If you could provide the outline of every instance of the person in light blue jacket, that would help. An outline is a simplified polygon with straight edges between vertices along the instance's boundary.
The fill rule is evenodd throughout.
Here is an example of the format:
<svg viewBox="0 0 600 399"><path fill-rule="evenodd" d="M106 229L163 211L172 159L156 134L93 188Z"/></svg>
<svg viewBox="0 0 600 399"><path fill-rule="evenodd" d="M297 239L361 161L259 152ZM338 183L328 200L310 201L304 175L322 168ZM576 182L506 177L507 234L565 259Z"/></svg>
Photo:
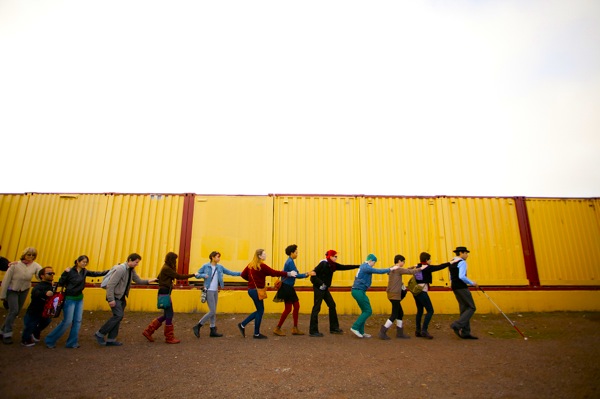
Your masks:
<svg viewBox="0 0 600 399"><path fill-rule="evenodd" d="M216 323L216 310L218 299L218 294L219 288L224 288L223 274L234 276L240 276L242 272L237 272L231 271L219 264L221 255L218 251L212 251L209 256L210 262L202 266L194 277L204 279L204 287L207 291L207 301L209 308L209 312L204 315L192 328L194 334L198 339L200 336L200 328L208 321L210 321L210 337L222 337L222 334L217 332Z"/></svg>
<svg viewBox="0 0 600 399"><path fill-rule="evenodd" d="M365 260L367 261L360 265L358 272L352 287L351 294L358 304L362 312L357 319L350 330L354 334L359 338L371 338L370 334L365 333L364 327L367 319L371 316L372 310L369 299L366 295L366 292L370 287L372 283L372 274L387 274L399 268L399 266L393 266L389 268L377 269L373 267L377 260L376 256L370 253Z"/></svg>

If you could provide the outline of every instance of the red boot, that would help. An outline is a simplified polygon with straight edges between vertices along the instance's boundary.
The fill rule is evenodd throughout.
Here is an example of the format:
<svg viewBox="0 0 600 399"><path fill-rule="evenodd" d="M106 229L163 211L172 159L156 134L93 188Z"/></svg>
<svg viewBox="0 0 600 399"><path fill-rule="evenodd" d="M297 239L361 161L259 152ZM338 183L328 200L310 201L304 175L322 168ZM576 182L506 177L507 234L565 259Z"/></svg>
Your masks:
<svg viewBox="0 0 600 399"><path fill-rule="evenodd" d="M162 322L160 322L157 318L152 321L146 328L142 333L150 342L154 342L154 339L152 338L152 334L161 326Z"/></svg>
<svg viewBox="0 0 600 399"><path fill-rule="evenodd" d="M174 335L174 326L172 325L165 325L164 330L164 334L166 338L164 342L172 344L177 344L181 342L181 341L175 338Z"/></svg>

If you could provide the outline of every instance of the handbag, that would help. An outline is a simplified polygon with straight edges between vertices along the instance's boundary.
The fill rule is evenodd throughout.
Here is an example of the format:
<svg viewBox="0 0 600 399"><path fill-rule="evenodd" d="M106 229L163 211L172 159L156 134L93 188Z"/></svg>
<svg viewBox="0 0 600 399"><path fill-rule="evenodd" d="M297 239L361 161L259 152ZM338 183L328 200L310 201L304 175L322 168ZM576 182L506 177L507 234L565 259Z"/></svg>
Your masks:
<svg viewBox="0 0 600 399"><path fill-rule="evenodd" d="M285 279L286 278L282 279L280 278L275 282L274 287L277 291L273 299L273 302L279 303L280 302L284 302L284 299L280 298L278 294L279 294L279 291L282 286L282 284Z"/></svg>
<svg viewBox="0 0 600 399"><path fill-rule="evenodd" d="M157 307L159 309L164 309L168 308L172 306L171 298L171 294L170 293L168 294L158 294Z"/></svg>
<svg viewBox="0 0 600 399"><path fill-rule="evenodd" d="M202 288L201 297L201 303L205 303L207 300L207 291L208 291L206 287L204 287ZM211 278L211 282L217 270L217 267L215 267L215 269L212 274Z"/></svg>
<svg viewBox="0 0 600 399"><path fill-rule="evenodd" d="M282 280L280 279L279 279L274 283L274 287L277 291L278 290L280 289L282 284Z"/></svg>
<svg viewBox="0 0 600 399"><path fill-rule="evenodd" d="M54 291L53 295L46 300L42 314L42 318L55 318L59 317L61 312L64 305L64 301L65 297L64 292L65 287L63 286L60 292L55 290L59 287L54 287L53 291Z"/></svg>
<svg viewBox="0 0 600 399"><path fill-rule="evenodd" d="M255 282L251 271L248 272L250 272L250 276L252 279L257 291L258 297L259 300L263 300L267 298L268 296L266 287L260 288L256 287L256 283Z"/></svg>
<svg viewBox="0 0 600 399"><path fill-rule="evenodd" d="M415 296L420 294L423 290L423 286L417 283L416 279L413 275L408 283L407 287L410 292Z"/></svg>

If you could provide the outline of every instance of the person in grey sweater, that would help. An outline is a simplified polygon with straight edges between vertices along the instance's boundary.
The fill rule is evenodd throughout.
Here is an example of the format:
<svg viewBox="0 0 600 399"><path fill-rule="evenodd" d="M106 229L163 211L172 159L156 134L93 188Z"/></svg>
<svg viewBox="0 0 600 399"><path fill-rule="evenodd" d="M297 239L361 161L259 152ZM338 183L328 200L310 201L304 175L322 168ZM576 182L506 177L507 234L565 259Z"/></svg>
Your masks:
<svg viewBox="0 0 600 399"><path fill-rule="evenodd" d="M98 343L103 346L120 346L124 344L116 340L118 334L120 323L124 315L124 311L132 280L137 284L146 285L157 280L156 278L152 279L143 279L138 276L135 270L141 260L141 256L136 253L132 253L128 257L125 263L114 266L114 269L106 286L106 299L112 311L112 316L94 335Z"/></svg>

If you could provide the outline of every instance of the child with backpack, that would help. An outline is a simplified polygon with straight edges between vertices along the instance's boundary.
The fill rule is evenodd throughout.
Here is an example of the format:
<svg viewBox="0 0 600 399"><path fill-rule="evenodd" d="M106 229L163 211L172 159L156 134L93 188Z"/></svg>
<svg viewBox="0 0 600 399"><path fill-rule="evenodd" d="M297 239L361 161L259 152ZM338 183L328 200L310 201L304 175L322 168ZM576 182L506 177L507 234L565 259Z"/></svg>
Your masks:
<svg viewBox="0 0 600 399"><path fill-rule="evenodd" d="M41 332L50 324L52 318L46 318L42 315L47 299L54 294L52 285L55 273L53 271L52 267L44 267L39 271L38 276L41 281L33 289L31 293L31 301L26 312L24 319L24 329L22 333L21 345L28 347L34 346L39 341Z"/></svg>

